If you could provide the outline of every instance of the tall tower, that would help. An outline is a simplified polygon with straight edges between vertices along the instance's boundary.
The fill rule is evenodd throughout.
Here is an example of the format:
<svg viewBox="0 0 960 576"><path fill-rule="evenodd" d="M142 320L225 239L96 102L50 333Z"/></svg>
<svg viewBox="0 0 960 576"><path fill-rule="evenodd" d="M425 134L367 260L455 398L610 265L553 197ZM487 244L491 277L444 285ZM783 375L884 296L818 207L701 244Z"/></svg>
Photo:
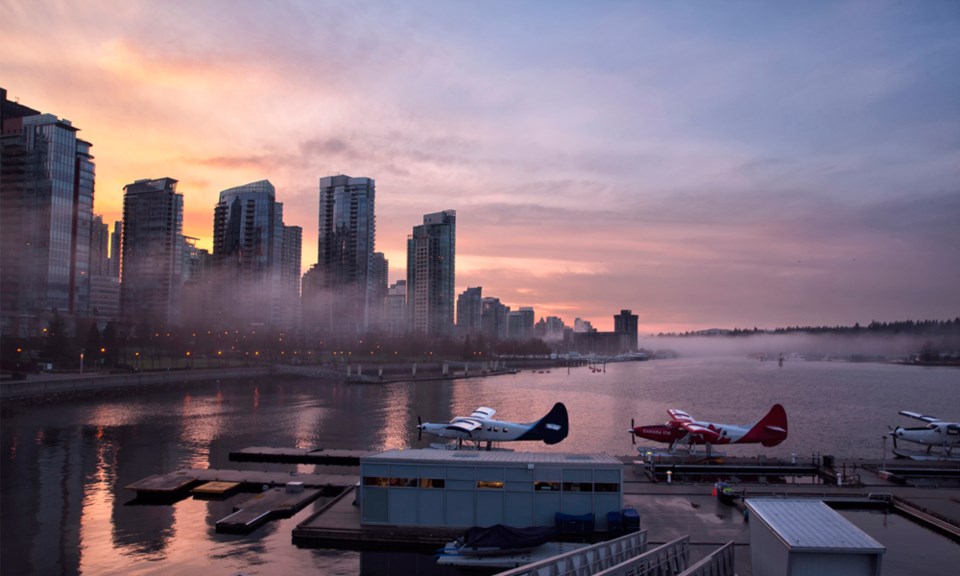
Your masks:
<svg viewBox="0 0 960 576"><path fill-rule="evenodd" d="M430 336L442 336L452 333L454 318L454 298L456 235L456 210L445 211L424 215L423 224L413 228L413 234L407 238L407 261L408 319L413 332Z"/></svg>
<svg viewBox="0 0 960 576"><path fill-rule="evenodd" d="M367 331L374 290L373 258L375 238L375 183L373 179L338 175L320 178L318 258L315 281L309 282L311 294L304 294L304 301L310 301L312 320L320 330L332 335L352 335Z"/></svg>
<svg viewBox="0 0 960 576"><path fill-rule="evenodd" d="M77 138L78 129L68 120L45 114L6 99L6 91L0 88L0 230L0 261L2 281L0 305L3 332L25 336L38 334L51 310L75 316L85 316L89 310L89 265L90 233L93 205L95 169L90 143Z"/></svg>
<svg viewBox="0 0 960 576"><path fill-rule="evenodd" d="M170 178L138 180L124 187L123 225L122 231L121 308L123 316L134 322L146 322L151 326L175 325L179 323L180 313L183 262L182 256L184 243L182 237L183 195L177 192L177 180Z"/></svg>
<svg viewBox="0 0 960 576"><path fill-rule="evenodd" d="M214 211L213 256L215 282L214 286L219 304L216 322L217 327L239 328L253 325L280 326L282 317L282 263L284 232L282 217L282 204L275 201L275 188L268 180L262 180L222 191Z"/></svg>

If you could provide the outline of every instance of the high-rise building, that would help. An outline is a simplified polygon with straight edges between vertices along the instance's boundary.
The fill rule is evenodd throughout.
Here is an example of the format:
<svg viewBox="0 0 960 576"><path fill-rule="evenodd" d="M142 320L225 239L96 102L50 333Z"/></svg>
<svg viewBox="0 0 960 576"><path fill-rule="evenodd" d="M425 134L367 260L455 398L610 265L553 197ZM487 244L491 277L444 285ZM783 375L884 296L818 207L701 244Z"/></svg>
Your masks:
<svg viewBox="0 0 960 576"><path fill-rule="evenodd" d="M498 298L490 297L482 297L481 322L481 332L490 339L501 339L506 338L507 330L507 315L511 308L502 304Z"/></svg>
<svg viewBox="0 0 960 576"><path fill-rule="evenodd" d="M174 325L179 324L180 316L184 243L182 237L183 195L177 192L177 180L170 178L138 180L124 187L121 284L121 308L123 316L132 322L145 323L151 327Z"/></svg>
<svg viewBox="0 0 960 576"><path fill-rule="evenodd" d="M299 328L301 312L300 304L301 282L302 236L302 228L298 226L285 226L283 230L283 241L281 261L281 276L280 303L281 315L280 326L285 329Z"/></svg>
<svg viewBox="0 0 960 576"><path fill-rule="evenodd" d="M214 326L210 321L212 310L216 310L219 305L219 300L214 293L214 288L212 280L212 257L208 250L197 247L198 238L183 236L183 256L182 276L183 280L181 298L181 316L185 324L188 320L191 324L190 328L210 328Z"/></svg>
<svg viewBox="0 0 960 576"><path fill-rule="evenodd" d="M534 328L534 335L539 338L545 341L554 341L563 340L566 328L565 324L561 318L554 316L548 316L539 320Z"/></svg>
<svg viewBox="0 0 960 576"><path fill-rule="evenodd" d="M408 320L413 332L429 336L443 336L451 333L454 325L454 296L456 241L456 210L445 211L424 215L422 225L415 226L407 241L407 291Z"/></svg>
<svg viewBox="0 0 960 576"><path fill-rule="evenodd" d="M120 279L121 259L122 221L114 221L114 229L110 236L110 250L109 254L110 274L114 277Z"/></svg>
<svg viewBox="0 0 960 576"><path fill-rule="evenodd" d="M384 316L383 329L387 334L398 335L403 334L406 330L406 280L399 280L389 287L384 302Z"/></svg>
<svg viewBox="0 0 960 576"><path fill-rule="evenodd" d="M457 328L460 333L465 334L479 332L481 327L482 297L482 287L469 287L458 296L456 313L457 319Z"/></svg>
<svg viewBox="0 0 960 576"><path fill-rule="evenodd" d="M119 318L120 313L119 286L119 277L113 276L108 253L108 248L110 240L109 225L105 223L100 215L94 215L91 227L89 257L89 315L107 320Z"/></svg>
<svg viewBox="0 0 960 576"><path fill-rule="evenodd" d="M621 310L620 314L614 316L614 332L620 334L626 335L627 341L628 351L637 351L638 347L638 315L632 314L632 310Z"/></svg>
<svg viewBox="0 0 960 576"><path fill-rule="evenodd" d="M68 121L7 100L6 91L0 87L0 231L0 261L2 281L0 308L4 333L27 336L39 333L52 310L75 317L88 315L89 310L89 255L95 172L90 143L77 138L78 130Z"/></svg>
<svg viewBox="0 0 960 576"><path fill-rule="evenodd" d="M356 178L344 175L322 177L319 182L319 218L318 259L315 275L304 287L303 300L308 321L319 330L328 334L354 335L365 332L368 328L370 307L373 296L372 273L375 238L375 181L370 178Z"/></svg>
<svg viewBox="0 0 960 576"><path fill-rule="evenodd" d="M219 304L215 325L219 328L246 328L252 325L279 327L283 316L282 291L282 265L284 232L281 203L275 201L275 187L267 179L222 191L214 211L213 254L214 272L214 288Z"/></svg>
<svg viewBox="0 0 960 576"><path fill-rule="evenodd" d="M385 299L388 293L389 262L386 258L384 253L378 252L374 252L372 256L372 263L370 279L370 287L371 295L368 316L369 320L368 327L379 331L385 330L384 321L384 313Z"/></svg>
<svg viewBox="0 0 960 576"><path fill-rule="evenodd" d="M534 320L535 318L534 309L530 307L522 307L515 311L511 311L507 313L507 337L511 339L522 340L528 340L534 336Z"/></svg>

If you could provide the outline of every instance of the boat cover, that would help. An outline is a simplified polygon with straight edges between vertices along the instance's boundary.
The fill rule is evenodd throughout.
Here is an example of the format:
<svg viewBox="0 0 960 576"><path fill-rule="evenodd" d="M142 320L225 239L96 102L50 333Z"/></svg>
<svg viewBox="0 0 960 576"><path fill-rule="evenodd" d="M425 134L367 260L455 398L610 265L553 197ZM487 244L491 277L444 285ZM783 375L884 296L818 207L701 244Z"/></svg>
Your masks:
<svg viewBox="0 0 960 576"><path fill-rule="evenodd" d="M556 529L552 527L529 527L519 528L497 524L489 527L472 527L465 532L461 548L490 549L500 549L505 551L517 549L525 549L538 546L556 537Z"/></svg>

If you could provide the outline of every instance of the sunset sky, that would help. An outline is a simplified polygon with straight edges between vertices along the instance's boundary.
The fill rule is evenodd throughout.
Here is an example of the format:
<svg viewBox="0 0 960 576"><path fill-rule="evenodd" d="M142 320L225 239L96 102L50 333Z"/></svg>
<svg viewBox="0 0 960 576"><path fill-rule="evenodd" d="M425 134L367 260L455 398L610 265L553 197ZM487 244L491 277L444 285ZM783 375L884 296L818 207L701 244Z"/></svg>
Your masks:
<svg viewBox="0 0 960 576"><path fill-rule="evenodd" d="M185 198L185 233L211 248L213 210L219 191L263 178L275 184L286 224L304 228L303 271L317 261L318 178L339 173L376 179L377 249L387 254L393 282L405 276L406 237L426 212L457 210L457 294L470 285L514 308L533 305L538 316L582 317L607 330L622 307L639 314L641 333L709 328L831 324L960 316L960 3L954 1L892 2L418 2L88 1L0 0L0 85L26 105L70 120L93 145L97 172L95 210L111 223L121 218L122 186L142 178L173 177Z"/></svg>

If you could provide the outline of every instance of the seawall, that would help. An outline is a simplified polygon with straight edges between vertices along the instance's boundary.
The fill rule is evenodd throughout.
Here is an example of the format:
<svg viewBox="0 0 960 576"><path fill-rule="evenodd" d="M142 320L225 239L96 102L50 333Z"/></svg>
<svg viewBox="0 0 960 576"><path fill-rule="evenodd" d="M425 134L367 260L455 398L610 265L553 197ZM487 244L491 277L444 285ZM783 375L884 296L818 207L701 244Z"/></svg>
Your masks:
<svg viewBox="0 0 960 576"><path fill-rule="evenodd" d="M150 385L266 376L272 372L272 367L225 368L181 370L117 374L65 375L45 375L18 380L5 380L0 383L0 400L35 397L77 392L126 388Z"/></svg>

